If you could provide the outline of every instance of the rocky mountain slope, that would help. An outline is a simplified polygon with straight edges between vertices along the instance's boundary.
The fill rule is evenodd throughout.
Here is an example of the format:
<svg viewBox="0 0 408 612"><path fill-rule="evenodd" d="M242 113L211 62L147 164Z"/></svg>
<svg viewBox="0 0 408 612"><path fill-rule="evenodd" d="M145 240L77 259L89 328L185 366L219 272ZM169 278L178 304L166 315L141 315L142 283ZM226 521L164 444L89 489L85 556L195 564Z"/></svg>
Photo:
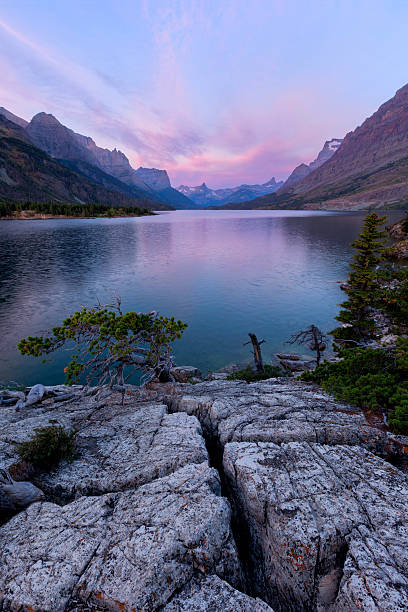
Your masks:
<svg viewBox="0 0 408 612"><path fill-rule="evenodd" d="M56 402L53 396L66 394L67 389L47 389L42 401L30 406L27 400L0 407L0 468L7 469L18 482L30 476L26 466L19 464L15 444L28 439L36 428L55 422L68 429L75 427L78 456L48 473L31 471L31 478L40 489L27 509L15 508L0 529L0 601L4 610L72 611L125 610L180 612L248 612L296 612L401 612L408 608L408 536L405 527L408 517L407 438L395 436L368 422L358 409L334 401L330 396L304 383L286 379L273 379L251 384L225 380L225 374L216 374L207 383L154 385L140 394L140 389L130 388L123 405L118 395L99 402L87 396ZM0 508L11 510L7 495L13 485L0 483Z"/></svg>
<svg viewBox="0 0 408 612"><path fill-rule="evenodd" d="M24 120L23 118L19 117L6 109L7 108L1 107L0 108L0 115L4 116L7 119L20 127L24 128L28 126L28 121Z"/></svg>
<svg viewBox="0 0 408 612"><path fill-rule="evenodd" d="M92 138L77 133L63 125L52 115L44 113L36 114L27 126L26 130L33 143L54 158L71 162L84 162L90 166L116 178L122 183L145 193L145 198L152 198L171 205L176 204L178 208L185 208L194 207L192 203L172 188L166 171L146 168L133 169L127 157L120 151L116 149L112 151L97 146ZM93 180L98 179L95 171L91 168L92 177L88 174ZM82 172L85 173L86 167L82 165Z"/></svg>
<svg viewBox="0 0 408 612"><path fill-rule="evenodd" d="M132 206L151 209L169 208L151 197L147 197L144 191L126 191L126 184L122 189L117 185L113 186L109 181L104 182L91 180L85 175L79 174L77 169L70 169L62 165L38 148L33 145L25 129L10 121L5 116L0 114L0 198L9 201L31 201L46 202L53 201L65 203L100 203L112 206Z"/></svg>
<svg viewBox="0 0 408 612"><path fill-rule="evenodd" d="M247 205L252 208L300 208L313 209L356 210L372 207L392 206L397 207L407 206L408 200L408 84L396 92L395 96L385 103L360 126L346 136L342 144L331 158L294 185L285 187L275 194L257 199Z"/></svg>
<svg viewBox="0 0 408 612"><path fill-rule="evenodd" d="M296 167L282 186L283 190L293 185L303 179L320 166L331 158L342 143L344 139L331 139L330 141L326 141L322 149L319 153L315 160L308 165L303 163Z"/></svg>
<svg viewBox="0 0 408 612"><path fill-rule="evenodd" d="M127 157L120 151L116 149L112 151L97 146L92 138L76 133L59 122L53 115L45 113L38 113L28 122L12 113L3 107L0 107L0 115L4 116L25 129L31 143L68 167L89 178L93 181L115 191L147 200L152 200L159 203L157 209L180 208L195 208L194 204L187 198L172 188L166 171L141 167L136 170L131 166Z"/></svg>
<svg viewBox="0 0 408 612"><path fill-rule="evenodd" d="M251 185L244 184L236 187L220 189L215 190L208 188L205 183L195 187L181 185L177 188L179 192L192 200L196 204L202 207L217 205L222 205L231 201L238 202L247 201L263 195L277 191L283 184L283 182L276 182L274 177L262 185L255 184Z"/></svg>

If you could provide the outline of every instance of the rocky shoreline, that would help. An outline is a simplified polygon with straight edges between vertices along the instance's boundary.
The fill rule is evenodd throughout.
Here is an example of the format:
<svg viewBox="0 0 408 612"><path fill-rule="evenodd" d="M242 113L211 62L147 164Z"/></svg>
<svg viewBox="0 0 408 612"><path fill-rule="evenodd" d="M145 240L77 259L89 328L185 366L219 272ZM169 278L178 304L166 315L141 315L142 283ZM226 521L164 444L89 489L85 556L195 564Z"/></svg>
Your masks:
<svg viewBox="0 0 408 612"><path fill-rule="evenodd" d="M8 469L16 481L30 480L45 496L5 520L0 528L0 610L73 611L109 610L222 611L381 611L394 612L408 609L408 438L392 435L375 422L369 423L360 410L340 403L313 386L294 379L272 379L251 384L227 380L224 372L200 382L194 367L184 375L186 382L150 385L148 389L129 387L123 405L119 394L103 398L67 396L63 387L45 393L31 405L19 398L14 404L0 406L0 468ZM16 443L29 439L35 429L53 423L77 430L78 457L48 473L25 470L16 456ZM5 507L5 487L0 485L0 499Z"/></svg>

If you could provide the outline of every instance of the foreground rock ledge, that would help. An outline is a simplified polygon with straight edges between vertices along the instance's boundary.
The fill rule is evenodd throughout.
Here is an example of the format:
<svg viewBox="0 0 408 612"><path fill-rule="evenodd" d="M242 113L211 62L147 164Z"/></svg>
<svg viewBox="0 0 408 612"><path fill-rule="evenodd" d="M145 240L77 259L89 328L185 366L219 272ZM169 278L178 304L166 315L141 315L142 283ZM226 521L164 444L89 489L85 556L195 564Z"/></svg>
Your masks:
<svg viewBox="0 0 408 612"><path fill-rule="evenodd" d="M16 461L15 443L29 438L35 428L54 422L77 429L79 455L72 464L62 464L50 474L36 474L35 483L46 492L47 500L34 503L0 527L0 611L86 612L90 610L196 612L206 610L240 612L245 610L287 612L346 612L350 611L401 612L408 609L408 475L383 459L404 463L408 441L369 424L358 409L333 401L327 394L299 382L275 379L249 385L219 378L204 383L157 386L154 402L128 396L123 407L115 396L101 405L90 398L59 404L47 399L30 407L0 407L0 467L7 468ZM202 430L206 435L212 463L220 470L211 469ZM229 499L221 496L220 474ZM233 513L237 549L231 527L231 505Z"/></svg>
<svg viewBox="0 0 408 612"><path fill-rule="evenodd" d="M224 469L240 518L240 524L247 528L251 542L252 568L256 586L254 592L261 592L267 600L279 603L277 610L329 610L346 612L352 610L379 610L389 612L408 610L408 483L404 474L367 451L357 447L333 446L293 442L278 445L262 443L230 443L225 446Z"/></svg>
<svg viewBox="0 0 408 612"><path fill-rule="evenodd" d="M319 611L345 612L357 610L396 612L408 611L408 475L372 453L398 461L406 458L407 439L389 434L369 424L362 413L355 408L336 402L328 395L299 382L272 380L253 384L216 380L197 385L188 393L166 400L173 411L183 410L198 417L215 451L234 512L241 558L245 561L252 595L260 595L280 612Z"/></svg>
<svg viewBox="0 0 408 612"><path fill-rule="evenodd" d="M214 573L239 587L241 583L241 570L230 528L230 510L228 502L221 496L218 474L204 463L185 467L170 475L132 491L103 495L99 497L83 497L63 507L46 502L34 504L0 528L0 601L2 610L31 610L54 611L65 610L72 596L89 604L94 603L110 610L155 610L169 602L175 592L183 587L196 575Z"/></svg>
<svg viewBox="0 0 408 612"><path fill-rule="evenodd" d="M78 457L71 463L64 462L49 474L40 474L35 477L36 484L54 500L65 503L81 495L92 495L123 490L136 487L168 474L189 463L201 463L209 459L198 420L183 413L169 414L166 405L133 401L122 407L116 403L96 409L90 400L66 405L55 404L18 411L8 409L8 422L4 423L0 435L4 450L3 461L7 458L9 464L17 459L15 444L31 437L36 427L57 423L67 428L75 427L78 431L76 438ZM2 408L3 420L6 409Z"/></svg>

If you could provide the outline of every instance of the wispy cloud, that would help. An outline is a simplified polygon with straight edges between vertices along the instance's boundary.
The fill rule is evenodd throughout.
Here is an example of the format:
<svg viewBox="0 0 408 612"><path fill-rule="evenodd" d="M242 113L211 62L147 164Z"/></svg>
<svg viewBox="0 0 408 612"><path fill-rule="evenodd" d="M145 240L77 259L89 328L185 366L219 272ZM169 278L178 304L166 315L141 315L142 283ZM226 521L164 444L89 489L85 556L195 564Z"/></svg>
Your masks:
<svg viewBox="0 0 408 612"><path fill-rule="evenodd" d="M21 5L34 16L32 22L21 18L24 11L6 10L7 1L0 9L0 103L26 118L39 111L51 112L72 129L91 136L101 146L122 148L134 165L166 167L174 184L207 182L215 187L245 182L263 182L273 176L284 177L301 161L312 161L326 138L340 137L364 117L365 101L362 96L356 100L355 88L345 93L333 64L343 66L348 79L356 59L345 46L340 20L349 21L349 11L301 9L295 9L282 0L254 0L249 6L246 0L225 0L221 2L181 0L123 0L118 4L109 3L97 13L98 27L87 28L87 18L94 18L94 5L72 0L72 22L65 30L64 44L56 45L56 39L46 35L49 20L49 31L63 31L63 22L57 16L64 11L57 3L51 13L45 1L33 7L29 1L21 0ZM329 12L340 25L331 29L326 23ZM360 45L362 33L357 27L349 31ZM358 70L357 79L361 79L362 71ZM79 44L83 57L76 51Z"/></svg>

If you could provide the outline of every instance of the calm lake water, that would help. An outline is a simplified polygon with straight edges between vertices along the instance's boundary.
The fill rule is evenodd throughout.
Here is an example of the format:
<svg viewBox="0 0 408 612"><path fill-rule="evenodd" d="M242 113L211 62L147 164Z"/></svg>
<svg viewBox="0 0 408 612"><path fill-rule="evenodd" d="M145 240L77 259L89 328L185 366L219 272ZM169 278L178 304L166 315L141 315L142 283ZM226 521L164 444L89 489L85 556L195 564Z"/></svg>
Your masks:
<svg viewBox="0 0 408 612"><path fill-rule="evenodd" d="M312 323L328 331L336 325L334 320L343 297L338 282L346 278L352 251L349 245L358 233L363 215L272 211L179 211L146 218L26 221L0 221L0 381L16 380L26 384L55 384L64 381L63 369L68 359L67 352L54 358L52 363L42 365L38 359L20 356L16 348L18 340L28 335L36 335L58 323L82 305L109 302L113 295L121 296L125 310L158 310L165 315L172 315L190 324L182 339L174 344L177 364L193 364L206 372L250 357L249 347L242 346L251 331L266 340L263 352L266 360L279 350L293 348L283 345L290 335Z"/></svg>

